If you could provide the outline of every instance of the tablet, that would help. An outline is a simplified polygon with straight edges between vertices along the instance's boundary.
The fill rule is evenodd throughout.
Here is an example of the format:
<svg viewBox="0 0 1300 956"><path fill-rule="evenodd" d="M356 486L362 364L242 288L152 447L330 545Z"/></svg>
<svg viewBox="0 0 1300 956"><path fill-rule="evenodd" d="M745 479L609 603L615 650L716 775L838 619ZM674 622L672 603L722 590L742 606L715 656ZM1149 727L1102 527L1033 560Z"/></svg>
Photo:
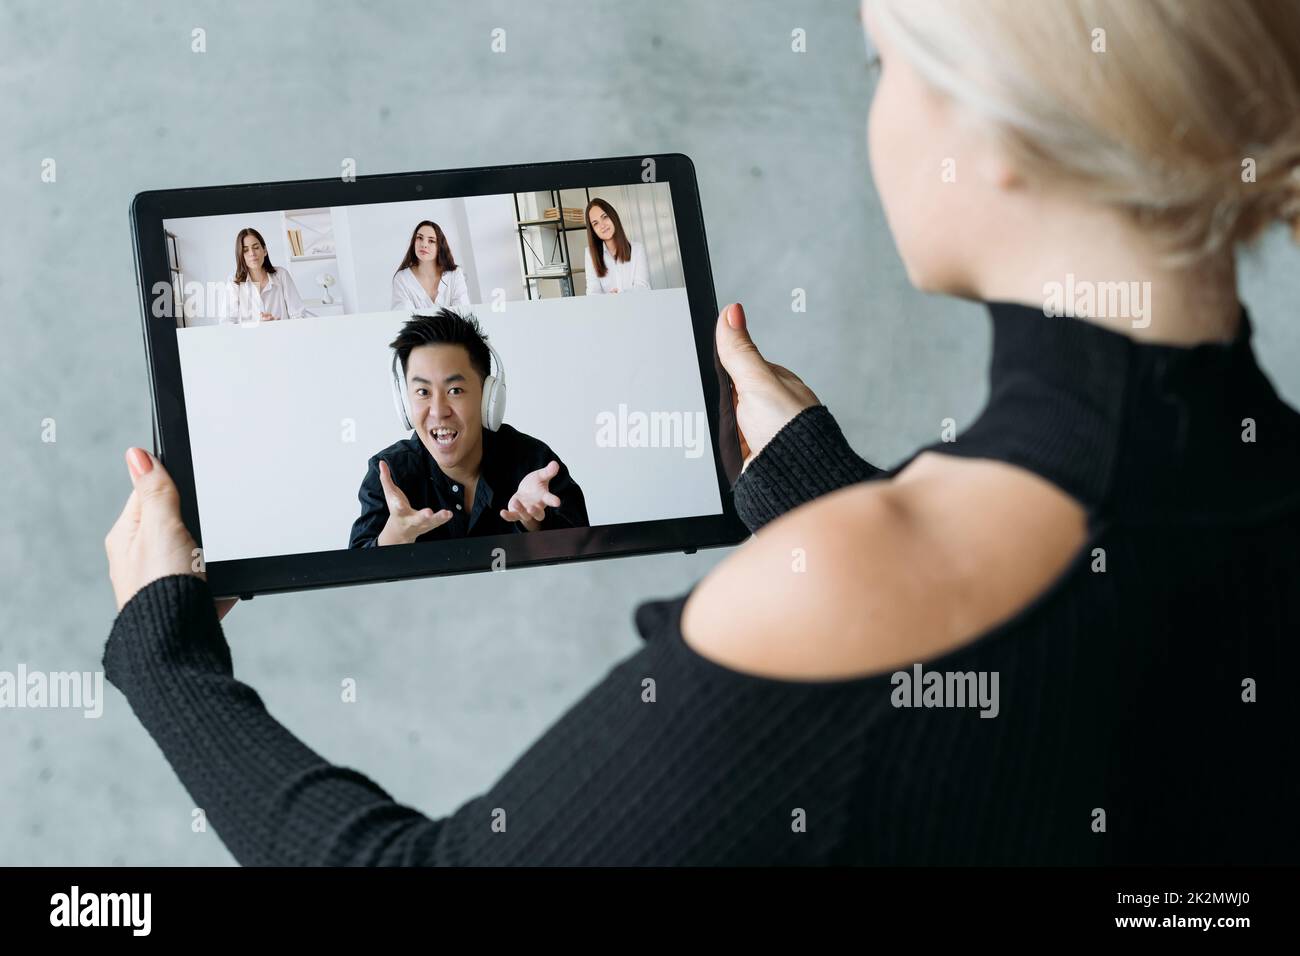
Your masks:
<svg viewBox="0 0 1300 956"><path fill-rule="evenodd" d="M741 460L728 378L717 360L713 333L718 315L693 164L680 153L645 156L369 176L355 176L346 161L339 178L142 192L130 208L154 417L154 449L179 486L183 519L199 546L194 557L217 596L249 598L257 594L729 545L747 537L730 498Z"/></svg>

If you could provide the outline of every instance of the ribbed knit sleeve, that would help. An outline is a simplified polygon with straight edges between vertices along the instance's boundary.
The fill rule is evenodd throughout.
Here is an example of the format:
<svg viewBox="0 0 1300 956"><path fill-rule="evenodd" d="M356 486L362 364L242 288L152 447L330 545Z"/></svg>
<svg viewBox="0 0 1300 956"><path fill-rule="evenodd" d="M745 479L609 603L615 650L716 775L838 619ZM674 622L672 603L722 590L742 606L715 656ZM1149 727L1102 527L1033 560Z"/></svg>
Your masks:
<svg viewBox="0 0 1300 956"><path fill-rule="evenodd" d="M782 428L743 471L733 488L737 513L752 533L783 513L840 488L881 476L884 472L858 456L849 445L838 424L825 405L817 405L803 410Z"/></svg>
<svg viewBox="0 0 1300 956"><path fill-rule="evenodd" d="M414 810L397 804L384 790L356 771L334 766L302 743L269 714L256 691L234 678L231 657L206 582L192 575L175 575L152 582L130 599L118 615L107 642L103 660L106 678L123 692L141 723L156 741L191 796L238 862L245 865L402 864L424 860L438 837L439 824Z"/></svg>
<svg viewBox="0 0 1300 956"><path fill-rule="evenodd" d="M845 783L858 777L861 767L859 734L829 733L828 727L863 727L867 712L879 714L891 688L883 677L869 692L752 679L702 659L679 636L682 599L644 604L637 611L637 626L656 633L639 650L616 665L528 749L488 790L437 821L399 803L357 771L333 765L303 744L268 713L256 692L233 677L230 655L205 581L180 574L150 583L124 606L110 634L104 657L106 676L122 693L238 863L250 865L740 865L836 860L851 822ZM817 823L806 831L791 823L805 812Z"/></svg>

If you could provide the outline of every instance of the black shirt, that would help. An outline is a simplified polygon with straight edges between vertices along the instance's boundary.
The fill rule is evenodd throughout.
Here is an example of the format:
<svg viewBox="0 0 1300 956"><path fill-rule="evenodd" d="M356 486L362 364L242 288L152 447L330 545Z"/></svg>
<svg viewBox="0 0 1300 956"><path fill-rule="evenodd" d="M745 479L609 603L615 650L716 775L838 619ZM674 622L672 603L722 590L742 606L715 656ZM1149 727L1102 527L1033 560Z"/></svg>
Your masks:
<svg viewBox="0 0 1300 956"><path fill-rule="evenodd" d="M559 471L547 486L562 502L559 508L548 507L540 530L589 526L583 493L560 458L544 443L503 423L498 431L482 430L483 456L471 512L465 513L465 488L445 475L416 434L388 447L371 458L358 495L362 513L352 526L349 548L375 547L389 516L378 468L380 459L387 461L394 484L405 493L413 509L450 510L454 516L446 523L417 537L418 542L525 532L521 523L504 521L498 512L506 507L526 474L544 468L552 460L559 462Z"/></svg>
<svg viewBox="0 0 1300 956"><path fill-rule="evenodd" d="M921 451L1001 460L1029 470L1074 496L1088 511L1090 539L1054 584L1012 616L968 644L925 661L925 670L1000 674L997 718L959 707L898 707L889 671L836 681L782 680L735 671L697 653L680 635L683 596L641 604L634 617L643 645L612 668L489 786L438 818L401 803L364 774L322 758L268 712L257 692L236 677L207 583L192 575L172 575L145 586L120 612L105 650L105 675L126 698L237 861L246 864L559 864L984 863L1295 863L1300 857L1295 740L1300 731L1300 547L1300 416L1279 398L1253 356L1248 325L1231 345L1167 346L1142 343L1088 322L995 303L988 406L966 431ZM757 535L778 515L847 484L891 478L856 455L824 405L794 417L757 455L734 486L737 510ZM557 635L585 619L575 608L550 608L518 625ZM391 660L386 667L396 680L411 663ZM645 678L656 680L657 699L644 699ZM1245 680L1258 685L1258 698L1243 699Z"/></svg>

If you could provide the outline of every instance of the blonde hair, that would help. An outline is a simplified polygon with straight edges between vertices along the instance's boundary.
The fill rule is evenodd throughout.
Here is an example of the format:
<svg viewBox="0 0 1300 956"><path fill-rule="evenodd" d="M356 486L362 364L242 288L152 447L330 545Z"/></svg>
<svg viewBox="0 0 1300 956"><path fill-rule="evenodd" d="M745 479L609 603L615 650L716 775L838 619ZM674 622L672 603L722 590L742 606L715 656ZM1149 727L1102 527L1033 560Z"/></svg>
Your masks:
<svg viewBox="0 0 1300 956"><path fill-rule="evenodd" d="M912 66L934 88L990 123L1030 176L1077 185L1091 199L1124 209L1167 239L1170 258L1186 262L1259 237L1276 220L1287 222L1300 243L1300 0L869 0L877 23Z"/></svg>

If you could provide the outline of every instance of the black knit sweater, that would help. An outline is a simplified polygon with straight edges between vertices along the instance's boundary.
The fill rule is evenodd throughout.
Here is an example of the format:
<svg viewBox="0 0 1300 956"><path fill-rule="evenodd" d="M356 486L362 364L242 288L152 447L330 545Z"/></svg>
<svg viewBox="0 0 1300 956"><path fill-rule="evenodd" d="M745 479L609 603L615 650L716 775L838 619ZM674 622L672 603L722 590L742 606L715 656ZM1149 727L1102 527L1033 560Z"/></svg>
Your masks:
<svg viewBox="0 0 1300 956"><path fill-rule="evenodd" d="M1280 400L1255 362L1248 315L1233 344L1183 347L1142 344L1091 323L1001 303L989 306L994 331L989 403L971 427L929 451L1013 462L1046 478L1082 502L1089 514L1089 540L1070 567L1027 607L968 645L923 663L925 671L998 674L998 716L984 720L974 708L897 707L890 673L832 682L784 681L737 673L692 651L677 626L686 596L641 604L634 617L645 643L579 700L491 788L440 820L398 804L366 776L323 760L269 714L255 691L237 680L207 584L193 576L170 576L144 587L120 612L107 643L103 665L236 859L243 864L578 864L1300 862L1300 819L1293 745L1300 727L1294 682L1300 633L1300 417ZM846 484L891 476L856 457L824 405L801 412L754 460L734 487L738 511L752 530L799 504ZM645 677L655 681L655 701L643 698Z"/></svg>

